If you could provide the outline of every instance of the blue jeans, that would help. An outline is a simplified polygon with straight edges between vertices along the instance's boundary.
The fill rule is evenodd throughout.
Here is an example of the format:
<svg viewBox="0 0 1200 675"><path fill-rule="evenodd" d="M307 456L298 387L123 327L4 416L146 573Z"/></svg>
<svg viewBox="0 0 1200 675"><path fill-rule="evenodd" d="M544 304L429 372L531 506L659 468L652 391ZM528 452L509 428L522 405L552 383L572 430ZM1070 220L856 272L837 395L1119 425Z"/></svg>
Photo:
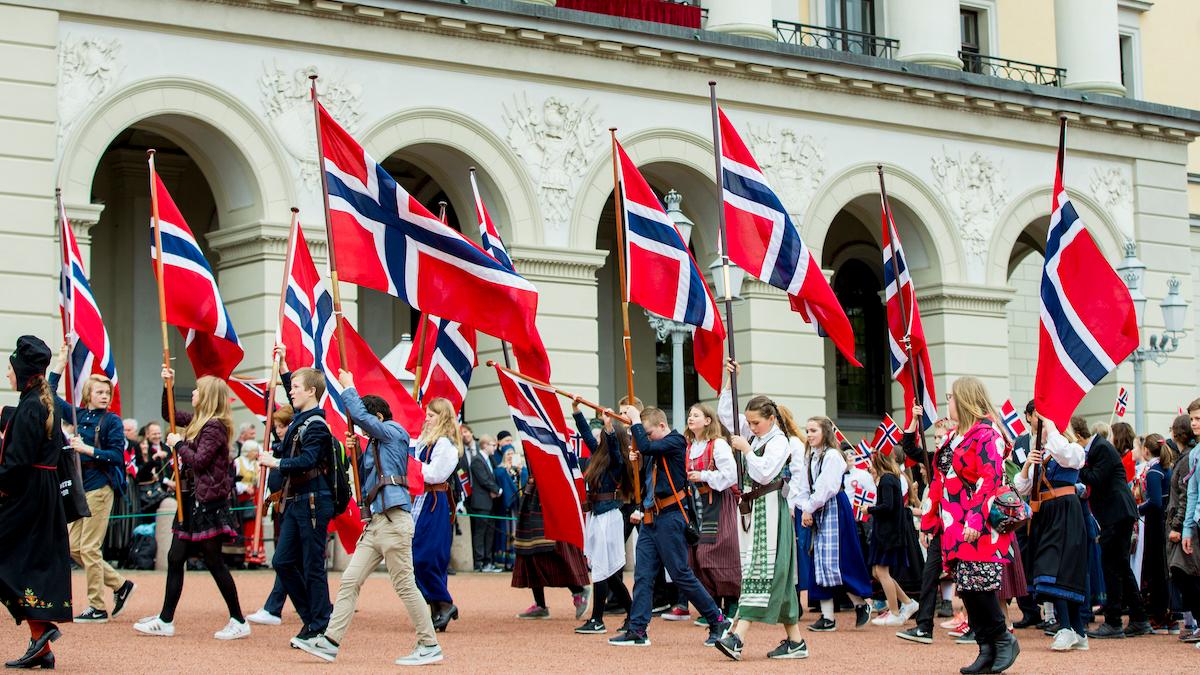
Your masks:
<svg viewBox="0 0 1200 675"><path fill-rule="evenodd" d="M272 563L279 579L306 629L311 632L323 632L327 626L332 612L325 562L328 525L333 516L333 503L328 493L319 493L310 502L309 495L299 495L286 505Z"/></svg>
<svg viewBox="0 0 1200 675"><path fill-rule="evenodd" d="M678 589L713 627L721 618L720 610L690 568L684 531L686 526L681 510L672 508L655 516L652 524L642 524L636 547L636 557L634 594L629 626L634 632L645 632L651 617L655 579L660 568L665 568Z"/></svg>
<svg viewBox="0 0 1200 675"><path fill-rule="evenodd" d="M287 598L286 592L278 575L276 575L275 581L271 591L263 606L264 610L277 617L281 617L285 602Z"/></svg>

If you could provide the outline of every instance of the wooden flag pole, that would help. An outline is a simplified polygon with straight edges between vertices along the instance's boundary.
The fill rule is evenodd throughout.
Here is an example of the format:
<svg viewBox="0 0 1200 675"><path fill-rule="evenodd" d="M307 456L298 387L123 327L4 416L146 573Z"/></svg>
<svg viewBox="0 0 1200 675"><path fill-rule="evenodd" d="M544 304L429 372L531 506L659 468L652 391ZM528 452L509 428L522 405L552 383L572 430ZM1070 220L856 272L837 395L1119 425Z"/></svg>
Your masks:
<svg viewBox="0 0 1200 675"><path fill-rule="evenodd" d="M613 127L610 131L612 150L614 189L614 204L617 245L618 273L623 325L623 341L627 386L627 405L636 405L632 359L632 344L629 317L629 298L627 284L625 250L625 225L623 216L624 204L623 190L619 178L619 156L615 134L617 129ZM640 509L642 500L641 493L640 459L634 462L634 474L639 477L634 486L634 497ZM636 452L636 442L632 442L632 449Z"/></svg>
<svg viewBox="0 0 1200 675"><path fill-rule="evenodd" d="M718 253L722 263L722 271L725 293L724 301L727 342L727 352L729 360L736 363L736 356L732 290L730 283L730 260L728 256L728 237L723 195L722 150L716 90L716 81L709 81L710 91L710 104L713 133L715 174L717 187L717 207L719 228ZM737 383L737 373L736 368L730 372L730 390L732 403L734 428L730 432L740 434L739 423L739 401ZM734 453L739 487L741 487L744 476L744 459L742 453Z"/></svg>
<svg viewBox="0 0 1200 675"><path fill-rule="evenodd" d="M157 189L157 177L154 159L156 150L150 149L147 153L149 167L151 206L156 258L156 281L161 333L163 369L169 371L171 362L165 297L163 252ZM171 448L172 463L175 473L174 488L176 500L176 517L178 522L183 523L182 478L178 452ZM166 381L169 433L176 433L174 390L174 378L173 373Z"/></svg>
<svg viewBox="0 0 1200 675"><path fill-rule="evenodd" d="M477 211L481 208L482 200L478 189L476 177L476 168L473 166L469 168L470 180L473 192L473 195L477 205ZM512 369L509 344L506 340L500 340L505 367ZM482 233L486 226L481 217L480 220L480 228ZM477 216L482 214L477 213Z"/></svg>
<svg viewBox="0 0 1200 675"><path fill-rule="evenodd" d="M888 244L892 270L902 317L906 322L903 344L907 358L914 399L908 403L909 410L919 398L918 388L922 383L916 363L912 356L911 335L911 320L904 295L900 269L895 250L895 234L892 230L892 222L890 206L886 191L882 164L876 164L880 183L882 204L885 211L883 215L888 229ZM917 434L921 448L925 458L924 468L927 478L932 481L931 462L927 448L923 420L917 420Z"/></svg>
<svg viewBox="0 0 1200 675"><path fill-rule="evenodd" d="M66 216L61 195L61 188L56 188L55 193L59 224L61 273L65 275L64 283L71 286L70 290L63 288L64 300L62 316L64 339L67 349L67 359L64 365L64 372L66 380L66 398L70 404L72 429L78 429L77 414L78 401L75 401L73 364L71 358L73 350L74 324L74 301L75 297L74 282L71 277L72 271L68 268L67 231L70 226ZM82 476L81 460L78 452L73 452L76 475Z"/></svg>
<svg viewBox="0 0 1200 675"><path fill-rule="evenodd" d="M417 354L412 392L413 399L419 404L421 403L420 386L424 374L423 362L425 354L425 346L428 318L423 311L418 323L416 348ZM439 200L439 213L438 217L440 222L447 225L447 202Z"/></svg>
<svg viewBox="0 0 1200 675"><path fill-rule="evenodd" d="M333 233L329 197L328 179L325 164L325 159L321 129L320 107L316 84L319 75L313 74L310 78L310 89L313 107L319 172L321 182L326 233L331 292L335 318L335 328L338 341L339 366L343 369L347 369L347 363L344 333L344 315L341 301L335 242ZM352 421L347 419L348 424L345 440L345 447L352 469L355 497L361 499L362 495L357 453L357 441L355 427Z"/></svg>
<svg viewBox="0 0 1200 675"><path fill-rule="evenodd" d="M618 412L607 409L596 403L582 398L568 391L543 381L524 374L510 368L499 365L495 360L487 360L486 366L498 368L513 376L533 384L553 390L556 394L592 409L597 412L622 422L627 425L631 423L630 419Z"/></svg>

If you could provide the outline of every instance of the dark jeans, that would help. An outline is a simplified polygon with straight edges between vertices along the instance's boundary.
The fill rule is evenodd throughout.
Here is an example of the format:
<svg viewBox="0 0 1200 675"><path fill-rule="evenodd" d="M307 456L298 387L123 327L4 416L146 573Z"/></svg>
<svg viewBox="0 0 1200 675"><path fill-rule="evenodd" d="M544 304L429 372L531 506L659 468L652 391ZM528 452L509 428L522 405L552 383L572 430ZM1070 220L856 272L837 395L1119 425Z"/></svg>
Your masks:
<svg viewBox="0 0 1200 675"><path fill-rule="evenodd" d="M932 634L939 593L940 580L942 572L942 552L939 532L933 536L926 552L925 565L922 572L922 581L919 602L919 608L916 618L917 625L922 631Z"/></svg>
<svg viewBox="0 0 1200 675"><path fill-rule="evenodd" d="M263 606L264 610L277 617L281 617L283 608L287 597L286 592L278 575L276 575L275 581L271 591Z"/></svg>
<svg viewBox="0 0 1200 675"><path fill-rule="evenodd" d="M1005 616L1000 603L997 591L959 591L958 594L965 608L969 624L975 633L975 639L978 644L986 644L993 643L1001 637L1007 630Z"/></svg>
<svg viewBox="0 0 1200 675"><path fill-rule="evenodd" d="M675 584L708 622L710 626L715 626L721 617L720 611L711 597L705 590L689 566L688 552L684 532L685 524L682 512L673 508L656 515L652 524L642 524L636 547L635 579L630 629L639 632L645 632L651 617L655 577L660 569L665 568Z"/></svg>
<svg viewBox="0 0 1200 675"><path fill-rule="evenodd" d="M327 626L332 612L325 562L328 525L333 516L333 504L330 496L326 493L310 497L302 494L286 504L272 564L306 631L323 632Z"/></svg>
<svg viewBox="0 0 1200 675"><path fill-rule="evenodd" d="M495 526L495 521L489 518L476 516L487 516L491 514L491 509L479 511L473 508L467 508L470 515L473 563L474 568L478 569L492 562L492 554L494 546Z"/></svg>
<svg viewBox="0 0 1200 675"><path fill-rule="evenodd" d="M1130 622L1144 622L1147 618L1141 595L1132 571L1129 558L1134 521L1130 518L1113 524L1101 527L1099 541L1102 567L1107 597L1104 610L1105 622L1111 626L1120 627L1123 607L1128 604Z"/></svg>
<svg viewBox="0 0 1200 675"><path fill-rule="evenodd" d="M1171 572L1172 582L1180 594L1181 603L1180 608L1182 612L1190 611L1196 619L1200 620L1200 577L1192 576L1177 568L1173 568Z"/></svg>

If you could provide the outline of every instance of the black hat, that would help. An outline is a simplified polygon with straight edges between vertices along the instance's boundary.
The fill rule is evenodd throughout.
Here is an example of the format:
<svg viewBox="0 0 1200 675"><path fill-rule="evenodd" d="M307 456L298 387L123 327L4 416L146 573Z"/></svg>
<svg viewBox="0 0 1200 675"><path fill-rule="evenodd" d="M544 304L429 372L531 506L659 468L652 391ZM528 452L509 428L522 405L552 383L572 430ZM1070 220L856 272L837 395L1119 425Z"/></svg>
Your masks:
<svg viewBox="0 0 1200 675"><path fill-rule="evenodd" d="M14 371L19 389L24 389L31 378L37 375L44 375L51 362L52 351L39 337L27 335L18 338L15 351L10 355L9 360Z"/></svg>
<svg viewBox="0 0 1200 675"><path fill-rule="evenodd" d="M503 430L498 433L496 437L498 442L502 441L512 436L510 432L506 430Z"/></svg>

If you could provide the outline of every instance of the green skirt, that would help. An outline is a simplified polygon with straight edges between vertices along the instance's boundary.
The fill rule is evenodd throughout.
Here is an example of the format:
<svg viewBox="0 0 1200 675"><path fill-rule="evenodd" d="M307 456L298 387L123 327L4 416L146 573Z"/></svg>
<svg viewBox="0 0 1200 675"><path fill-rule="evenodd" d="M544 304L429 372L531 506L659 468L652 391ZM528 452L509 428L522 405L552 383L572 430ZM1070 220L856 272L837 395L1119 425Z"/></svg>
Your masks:
<svg viewBox="0 0 1200 675"><path fill-rule="evenodd" d="M753 622L773 624L793 624L798 621L800 609L796 588L797 580L797 568L795 534L791 510L781 492L777 491L756 499L750 516L739 516L739 535L743 575L737 618Z"/></svg>

